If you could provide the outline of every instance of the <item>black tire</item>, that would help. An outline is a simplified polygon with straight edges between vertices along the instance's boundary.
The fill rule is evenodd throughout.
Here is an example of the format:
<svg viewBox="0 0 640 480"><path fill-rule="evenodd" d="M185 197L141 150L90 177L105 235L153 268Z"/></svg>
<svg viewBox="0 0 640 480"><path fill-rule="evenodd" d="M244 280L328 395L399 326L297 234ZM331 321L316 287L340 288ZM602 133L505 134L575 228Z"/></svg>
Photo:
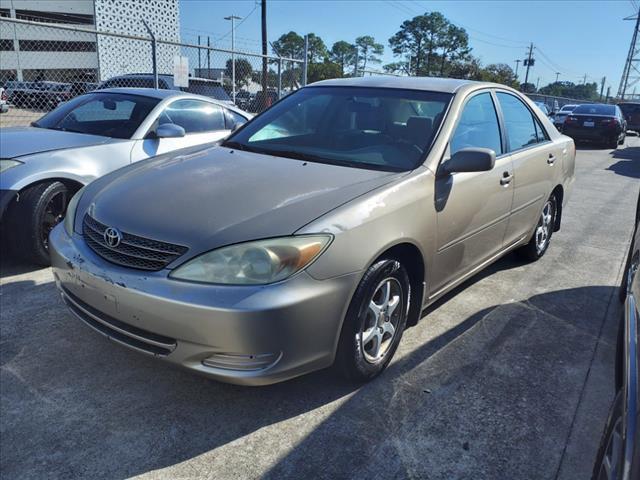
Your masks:
<svg viewBox="0 0 640 480"><path fill-rule="evenodd" d="M624 133L622 137L618 142L618 145L624 145L626 138L626 133Z"/></svg>
<svg viewBox="0 0 640 480"><path fill-rule="evenodd" d="M622 389L619 389L612 404L600 443L593 469L591 480L599 480L601 471L605 455L609 455L611 460L615 460L611 456L610 445L613 432L617 430L618 422L622 421L624 396ZM615 455L618 469L622 468L622 456L624 448L622 443L620 450L620 455ZM610 478L621 478L621 470L616 470L617 475ZM615 462L612 466L616 466Z"/></svg>
<svg viewBox="0 0 640 480"><path fill-rule="evenodd" d="M9 215L10 230L12 234L10 239L13 251L22 259L38 265L48 266L50 262L48 248L48 235L51 229L63 219L71 194L66 185L58 181L47 183L40 183L32 186L20 192L19 199L11 208Z"/></svg>
<svg viewBox="0 0 640 480"><path fill-rule="evenodd" d="M616 136L617 137L612 137L607 143L607 147L611 149L617 149L618 145L618 137Z"/></svg>
<svg viewBox="0 0 640 480"><path fill-rule="evenodd" d="M378 261L367 270L356 290L349 306L343 325L340 337L334 366L348 379L359 382L371 380L382 372L388 364L396 351L406 325L411 298L410 281L406 270L398 260L391 258L386 258ZM374 349L366 347L374 341L363 343L363 334L367 326L367 330L384 331L383 327L370 326L372 321L376 322L384 318L384 313L375 320L369 306L371 301L375 301L379 292L384 293L384 286L388 283L397 291L398 302L391 315L387 316L384 325L390 322L394 325L394 333L379 333L380 339L375 341L377 345L385 344L384 353L380 347L380 356L374 360L371 359ZM392 336L383 341L387 334Z"/></svg>
<svg viewBox="0 0 640 480"><path fill-rule="evenodd" d="M555 224L558 211L557 204L557 199L554 193L552 194L544 206L537 224L530 241L525 245L517 250L517 253L524 259L528 261L535 261L541 258L546 252L550 244ZM544 214L548 203L551 207L551 218L549 224L547 225L548 231L546 234L546 241L544 243L538 241L538 230L542 225Z"/></svg>

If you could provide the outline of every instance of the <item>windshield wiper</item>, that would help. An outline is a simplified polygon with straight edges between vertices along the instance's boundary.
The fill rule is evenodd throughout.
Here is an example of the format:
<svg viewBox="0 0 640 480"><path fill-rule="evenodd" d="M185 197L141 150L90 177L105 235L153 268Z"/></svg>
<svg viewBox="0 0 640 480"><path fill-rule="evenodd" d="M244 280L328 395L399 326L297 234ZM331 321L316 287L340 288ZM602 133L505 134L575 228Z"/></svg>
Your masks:
<svg viewBox="0 0 640 480"><path fill-rule="evenodd" d="M235 149L250 152L254 152L258 151L242 143L234 141L225 141L220 145L227 148Z"/></svg>

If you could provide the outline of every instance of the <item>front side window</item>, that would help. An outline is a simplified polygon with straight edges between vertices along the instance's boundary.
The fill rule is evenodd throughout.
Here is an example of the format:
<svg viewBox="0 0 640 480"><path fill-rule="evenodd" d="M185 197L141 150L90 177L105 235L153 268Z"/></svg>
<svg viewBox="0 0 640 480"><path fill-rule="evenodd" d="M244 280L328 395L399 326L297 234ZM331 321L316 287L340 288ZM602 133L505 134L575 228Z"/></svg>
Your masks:
<svg viewBox="0 0 640 480"><path fill-rule="evenodd" d="M513 95L501 92L497 92L497 96L502 110L507 135L509 142L509 151L514 151L534 145L538 143L538 134L532 113L523 102Z"/></svg>
<svg viewBox="0 0 640 480"><path fill-rule="evenodd" d="M109 93L92 93L77 97L52 111L33 124L35 127L120 138L131 138L142 122L157 104L159 99L150 98L136 95Z"/></svg>
<svg viewBox="0 0 640 480"><path fill-rule="evenodd" d="M234 148L315 162L389 171L406 171L416 168L428 151L451 97L449 93L385 88L341 87L308 87L291 94L253 120L226 141L224 145Z"/></svg>
<svg viewBox="0 0 640 480"><path fill-rule="evenodd" d="M160 119L160 124L167 123L172 123L183 127L186 134L207 132L221 130L226 130L223 109L219 106L211 103L198 100L185 99L176 101L170 104L162 113Z"/></svg>
<svg viewBox="0 0 640 480"><path fill-rule="evenodd" d="M501 138L497 115L490 92L477 94L469 100L464 107L458 124L450 142L450 152L452 155L463 148L487 148L492 150L498 155L502 154Z"/></svg>

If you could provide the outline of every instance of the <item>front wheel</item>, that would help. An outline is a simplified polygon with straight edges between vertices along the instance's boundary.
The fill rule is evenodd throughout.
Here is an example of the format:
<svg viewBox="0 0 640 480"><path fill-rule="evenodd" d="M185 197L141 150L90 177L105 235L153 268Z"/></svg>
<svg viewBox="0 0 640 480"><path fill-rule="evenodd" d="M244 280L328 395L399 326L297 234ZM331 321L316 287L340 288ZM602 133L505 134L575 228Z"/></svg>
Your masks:
<svg viewBox="0 0 640 480"><path fill-rule="evenodd" d="M518 249L518 253L524 258L530 261L535 261L542 257L546 252L549 246L554 228L557 214L557 200L555 195L551 195L544 205L532 237L530 241L524 246Z"/></svg>
<svg viewBox="0 0 640 480"><path fill-rule="evenodd" d="M379 260L367 270L352 299L344 322L339 341L335 365L346 378L357 381L366 381L375 377L385 369L395 352L402 336L406 324L411 296L409 278L406 270L400 262L391 258Z"/></svg>
<svg viewBox="0 0 640 480"><path fill-rule="evenodd" d="M50 264L48 245L48 237L50 232L64 217L69 199L70 193L66 185L57 181L49 183L40 183L28 188L20 193L19 201L13 205L11 214L12 234L11 238L14 251L26 260L39 265L46 266Z"/></svg>

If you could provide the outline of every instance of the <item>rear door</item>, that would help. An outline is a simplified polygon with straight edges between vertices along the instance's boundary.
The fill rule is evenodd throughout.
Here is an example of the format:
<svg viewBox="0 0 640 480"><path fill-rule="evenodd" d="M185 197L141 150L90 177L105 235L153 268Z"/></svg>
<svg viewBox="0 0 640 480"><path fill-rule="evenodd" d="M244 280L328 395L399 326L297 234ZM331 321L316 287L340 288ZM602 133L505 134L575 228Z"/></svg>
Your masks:
<svg viewBox="0 0 640 480"><path fill-rule="evenodd" d="M132 162L186 147L219 141L227 136L231 131L226 125L224 109L213 103L196 99L179 99L168 105L159 115L157 120L151 128L145 139L137 141L132 153ZM171 123L181 126L185 131L185 137L169 138L156 138L154 132L158 125Z"/></svg>
<svg viewBox="0 0 640 480"><path fill-rule="evenodd" d="M510 245L530 233L536 224L543 204L551 192L554 169L560 168L561 147L554 145L535 113L522 100L512 93L504 91L496 91L507 139L507 150L510 154L514 170L514 190L512 210L505 236L505 245Z"/></svg>
<svg viewBox="0 0 640 480"><path fill-rule="evenodd" d="M493 96L489 90L474 93L467 99L449 144L448 156L466 147L480 147L492 149L496 154L495 166L491 171L455 173L437 178L435 184L435 203L437 223L437 247L432 275L431 295L437 295L438 291L498 253L502 248L513 196L513 170L510 156L506 154Z"/></svg>

